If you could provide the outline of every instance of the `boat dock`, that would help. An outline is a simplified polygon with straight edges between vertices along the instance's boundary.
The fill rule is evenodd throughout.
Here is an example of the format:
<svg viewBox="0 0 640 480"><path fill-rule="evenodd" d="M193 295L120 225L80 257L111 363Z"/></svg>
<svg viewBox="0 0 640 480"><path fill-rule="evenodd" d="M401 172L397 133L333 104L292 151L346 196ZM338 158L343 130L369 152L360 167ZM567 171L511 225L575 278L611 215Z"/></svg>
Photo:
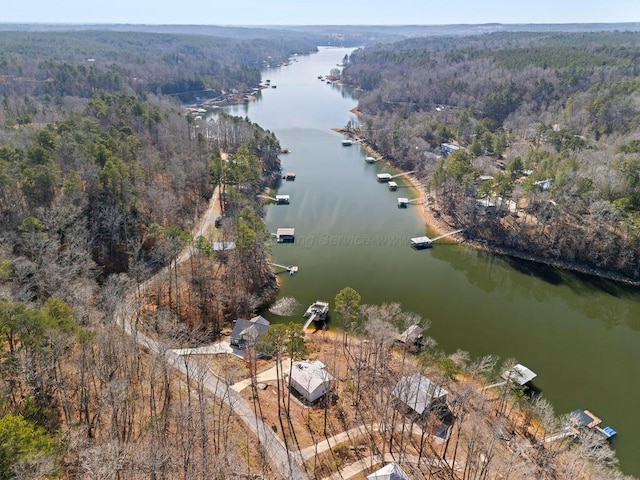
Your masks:
<svg viewBox="0 0 640 480"><path fill-rule="evenodd" d="M617 433L614 429L609 426L602 428L600 426L602 420L591 412L587 410L576 409L569 414L574 425L580 428L587 428L592 429L599 433L608 439L616 435Z"/></svg>
<svg viewBox="0 0 640 480"><path fill-rule="evenodd" d="M318 323L320 322L324 323L328 314L329 306L328 302L321 301L317 300L317 301L310 305L303 315L307 320L304 325L302 331L304 332L310 326L312 322Z"/></svg>
<svg viewBox="0 0 640 480"><path fill-rule="evenodd" d="M388 183L388 187L390 191L396 191L398 188L398 184L394 181L389 181Z"/></svg>
<svg viewBox="0 0 640 480"><path fill-rule="evenodd" d="M285 172L282 178L286 181L294 181L296 177L296 176L295 172Z"/></svg>
<svg viewBox="0 0 640 480"><path fill-rule="evenodd" d="M417 249L422 249L431 247L433 242L440 239L462 232L465 229L459 229L454 231L438 236L434 238L430 238L427 236L415 237L410 239L411 246Z"/></svg>
<svg viewBox="0 0 640 480"><path fill-rule="evenodd" d="M368 157L365 157L365 161L368 163L372 164L376 162L378 160L375 158L370 156L366 156Z"/></svg>
<svg viewBox="0 0 640 480"><path fill-rule="evenodd" d="M399 197L397 200L398 208L407 208L409 204L413 204L414 202L423 201L425 197L418 197L410 199L403 197Z"/></svg>
<svg viewBox="0 0 640 480"><path fill-rule="evenodd" d="M277 204L289 204L290 202L290 196L288 195L276 195L275 199Z"/></svg>
<svg viewBox="0 0 640 480"><path fill-rule="evenodd" d="M271 262L268 262L269 265L280 268L284 269L284 270L289 272L290 275L293 275L299 271L299 267L297 266L291 266L283 265Z"/></svg>
<svg viewBox="0 0 640 480"><path fill-rule="evenodd" d="M293 243L295 240L295 228L278 228L275 235L278 243Z"/></svg>

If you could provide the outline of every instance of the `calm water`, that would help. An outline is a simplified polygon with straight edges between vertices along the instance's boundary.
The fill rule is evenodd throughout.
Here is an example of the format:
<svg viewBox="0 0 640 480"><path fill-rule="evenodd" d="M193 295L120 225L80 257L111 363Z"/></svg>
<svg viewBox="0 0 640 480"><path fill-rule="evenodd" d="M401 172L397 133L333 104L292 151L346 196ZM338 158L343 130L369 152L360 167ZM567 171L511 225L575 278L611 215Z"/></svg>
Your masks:
<svg viewBox="0 0 640 480"><path fill-rule="evenodd" d="M301 267L296 276L282 275L281 296L294 297L301 303L298 313L290 319L302 322L302 312L314 299L332 301L337 291L348 285L360 292L365 303L400 302L404 310L416 312L433 322L429 333L445 351L467 350L474 356L496 354L503 358L513 357L539 374L534 383L562 414L577 408L588 408L619 432L614 442L623 471L640 477L640 401L640 296L638 290L587 277L583 277L530 264L516 263L455 245L437 245L430 250L414 251L408 245L409 238L426 233L417 208L397 209L397 196L416 197L417 193L406 187L392 193L375 179L376 172L389 171L384 165L364 163L365 152L358 146L342 147L342 136L329 129L344 126L354 116L349 112L357 103L349 93L316 78L331 71L349 49L323 49L316 55L298 58L291 66L267 70L262 75L278 88L264 90L259 101L229 109L231 113L246 116L277 135L282 145L292 151L282 157L284 171L296 171L296 181L282 183L278 193L291 195L291 205L268 206L266 223L272 233L279 227L295 227L296 243L272 246L274 262Z"/></svg>

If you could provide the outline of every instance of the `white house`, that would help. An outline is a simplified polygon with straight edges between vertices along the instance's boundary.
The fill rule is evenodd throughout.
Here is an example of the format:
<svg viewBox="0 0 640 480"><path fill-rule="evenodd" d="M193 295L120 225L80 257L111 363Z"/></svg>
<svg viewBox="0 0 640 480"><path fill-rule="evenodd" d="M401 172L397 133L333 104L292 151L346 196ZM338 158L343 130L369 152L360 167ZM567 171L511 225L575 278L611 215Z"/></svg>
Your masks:
<svg viewBox="0 0 640 480"><path fill-rule="evenodd" d="M409 478L398 465L394 461L373 473L367 476L367 480L410 480Z"/></svg>
<svg viewBox="0 0 640 480"><path fill-rule="evenodd" d="M306 360L293 363L289 380L289 385L293 388L310 403L315 401L330 391L334 378L326 369L325 365L320 360L310 361Z"/></svg>
<svg viewBox="0 0 640 480"><path fill-rule="evenodd" d="M436 403L446 401L447 391L426 377L419 374L415 374L410 376L402 376L392 391L392 395L403 405L421 415L431 409Z"/></svg>

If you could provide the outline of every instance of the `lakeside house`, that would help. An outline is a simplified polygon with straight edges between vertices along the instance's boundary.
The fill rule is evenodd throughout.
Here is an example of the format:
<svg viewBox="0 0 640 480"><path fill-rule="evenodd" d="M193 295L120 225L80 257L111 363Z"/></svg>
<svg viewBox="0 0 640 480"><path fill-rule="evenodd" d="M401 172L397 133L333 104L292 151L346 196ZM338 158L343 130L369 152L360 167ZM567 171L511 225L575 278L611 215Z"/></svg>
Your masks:
<svg viewBox="0 0 640 480"><path fill-rule="evenodd" d="M319 360L312 361L308 360L293 362L290 374L289 383L290 387L297 391L307 402L312 403L320 398L331 390L335 378L326 370L326 366Z"/></svg>
<svg viewBox="0 0 640 480"><path fill-rule="evenodd" d="M367 476L367 480L410 480L409 478L396 462L393 462Z"/></svg>
<svg viewBox="0 0 640 480"><path fill-rule="evenodd" d="M234 322L234 326L230 336L230 344L244 350L248 345L255 344L259 336L265 333L268 329L270 322L261 316L256 316L249 320L242 319L238 319Z"/></svg>
<svg viewBox="0 0 640 480"><path fill-rule="evenodd" d="M445 157L451 154L461 150L465 150L464 148L459 145L453 143L445 142L447 143L442 143L440 147L441 152Z"/></svg>
<svg viewBox="0 0 640 480"><path fill-rule="evenodd" d="M392 391L392 396L397 400L399 404L416 413L421 416L435 408L436 406L445 404L448 393L447 391L423 375L415 374L414 375L401 377Z"/></svg>

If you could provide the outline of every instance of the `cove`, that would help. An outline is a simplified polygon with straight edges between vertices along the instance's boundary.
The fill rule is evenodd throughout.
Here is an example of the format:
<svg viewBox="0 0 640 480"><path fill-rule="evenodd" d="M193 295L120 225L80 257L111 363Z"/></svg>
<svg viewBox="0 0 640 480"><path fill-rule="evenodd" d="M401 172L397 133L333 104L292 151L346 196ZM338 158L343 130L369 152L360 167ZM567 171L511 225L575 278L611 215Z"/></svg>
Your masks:
<svg viewBox="0 0 640 480"><path fill-rule="evenodd" d="M283 171L296 173L295 181L281 182L277 194L290 195L290 204L266 206L266 225L271 233L282 227L296 228L295 244L272 244L272 261L285 265L297 265L300 270L295 276L281 275L281 297L294 297L300 305L292 318L265 314L272 321L303 323L302 313L316 299L332 303L337 291L348 285L360 292L364 303L400 302L404 311L413 311L432 321L428 332L448 354L462 348L475 357L491 354L518 360L536 372L535 386L552 402L558 415L580 408L589 409L619 432L613 443L623 472L640 476L640 413L637 408L640 386L640 294L636 288L533 263L524 262L472 250L464 245L436 244L432 249L417 251L409 247L409 239L426 233L416 206L399 210L396 198L418 196L399 179L400 189L394 193L375 180L378 172L396 173L380 162L368 165L360 145L342 146L342 136L330 130L356 118L350 112L357 103L352 91L317 79L329 73L351 49L323 48L315 55L299 57L289 66L265 70L262 76L278 88L265 89L256 101L225 109L230 114L244 116L274 132L290 153L282 156Z"/></svg>

